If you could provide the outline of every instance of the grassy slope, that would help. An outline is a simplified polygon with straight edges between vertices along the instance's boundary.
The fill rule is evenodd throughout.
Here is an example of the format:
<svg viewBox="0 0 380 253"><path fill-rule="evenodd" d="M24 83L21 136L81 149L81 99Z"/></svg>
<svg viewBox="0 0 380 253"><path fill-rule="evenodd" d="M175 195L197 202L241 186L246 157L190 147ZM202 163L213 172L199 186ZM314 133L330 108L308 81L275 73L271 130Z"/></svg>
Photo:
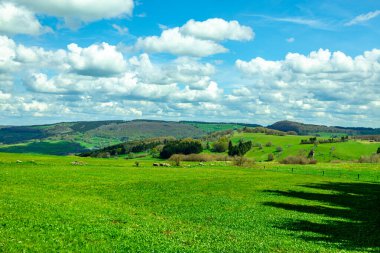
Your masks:
<svg viewBox="0 0 380 253"><path fill-rule="evenodd" d="M69 165L77 157L57 157L7 154L0 154L0 251L17 252L24 250L41 251L81 251L212 252L343 252L380 251L380 234L377 225L380 217L378 212L380 184L311 175L299 175L275 172L259 169L243 169L224 165L186 168L154 168L151 161L140 160L141 168L131 167L135 161L91 159L80 159L89 164L82 166ZM358 170L362 173L378 171L378 166L361 164ZM16 159L22 159L23 163L15 163ZM288 167L280 166L282 170ZM337 168L325 169L331 171Z"/></svg>
<svg viewBox="0 0 380 253"><path fill-rule="evenodd" d="M244 126L242 125L231 123L222 123L224 124L216 123L210 123L192 122L183 122L183 124L186 124L194 126L208 133L214 132L217 131L221 131L237 129L244 128Z"/></svg>
<svg viewBox="0 0 380 253"><path fill-rule="evenodd" d="M20 144L10 145L4 145L0 148L0 152L17 153L30 153L39 154L60 155L66 155L74 153L78 153L87 151L87 149L83 146L78 143L74 142L60 141L45 141L41 142L33 142Z"/></svg>
<svg viewBox="0 0 380 253"><path fill-rule="evenodd" d="M254 143L261 143L264 149L260 150L256 147L250 150L246 156L250 158L253 158L257 161L265 161L267 158L269 153L274 153L277 160L278 160L290 155L297 155L299 152L308 153L314 145L300 145L301 139L307 139L310 137L304 136L276 136L252 133L236 133L231 140L236 143L241 139L250 140ZM319 144L316 149L315 158L319 161L327 162L334 160L345 160L343 161L357 160L362 155L370 155L375 152L380 145L379 143L374 143L355 141L348 141L350 142L339 143ZM283 152L275 152L278 146L282 146ZM273 146L269 147L264 146L268 142L272 142ZM333 152L330 151L333 146L335 148Z"/></svg>

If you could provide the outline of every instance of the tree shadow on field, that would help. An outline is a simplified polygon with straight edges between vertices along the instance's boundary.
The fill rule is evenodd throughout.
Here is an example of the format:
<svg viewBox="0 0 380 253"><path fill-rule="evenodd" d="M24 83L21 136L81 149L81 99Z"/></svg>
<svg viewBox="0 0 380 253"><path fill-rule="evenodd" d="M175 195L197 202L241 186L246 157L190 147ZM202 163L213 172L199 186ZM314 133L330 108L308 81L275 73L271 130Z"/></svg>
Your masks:
<svg viewBox="0 0 380 253"><path fill-rule="evenodd" d="M287 210L319 215L327 217L320 222L305 220L290 220L275 226L279 228L292 231L302 232L301 238L308 241L319 242L330 242L342 249L380 252L380 184L370 183L326 183L322 184L301 185L309 190L313 189L324 190L327 192L287 191L266 191L277 195L301 199L308 201L316 201L321 202L321 206L314 203L309 205L293 204L277 202L266 202L265 205L279 208ZM308 235L304 232L311 232L315 235Z"/></svg>

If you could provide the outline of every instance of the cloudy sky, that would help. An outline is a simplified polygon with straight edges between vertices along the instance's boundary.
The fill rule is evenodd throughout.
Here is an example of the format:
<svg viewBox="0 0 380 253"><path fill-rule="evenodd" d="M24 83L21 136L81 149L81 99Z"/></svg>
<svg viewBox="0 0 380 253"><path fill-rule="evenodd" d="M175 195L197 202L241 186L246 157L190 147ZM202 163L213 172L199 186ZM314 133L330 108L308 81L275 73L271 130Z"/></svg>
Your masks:
<svg viewBox="0 0 380 253"><path fill-rule="evenodd" d="M183 0L179 1L145 0L0 0L0 125L14 124L19 125L85 120L114 119L138 119L229 121L268 124L283 119L332 125L380 127L380 1L336 0L307 1L285 0L251 1L239 0Z"/></svg>

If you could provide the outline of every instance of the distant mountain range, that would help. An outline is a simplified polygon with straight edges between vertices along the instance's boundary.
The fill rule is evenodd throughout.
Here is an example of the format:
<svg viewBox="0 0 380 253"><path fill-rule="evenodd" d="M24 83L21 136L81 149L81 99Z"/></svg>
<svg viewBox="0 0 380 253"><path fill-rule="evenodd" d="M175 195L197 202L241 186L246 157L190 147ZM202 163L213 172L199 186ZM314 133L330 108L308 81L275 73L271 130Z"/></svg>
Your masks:
<svg viewBox="0 0 380 253"><path fill-rule="evenodd" d="M21 126L0 126L0 152L17 152L21 153L30 152L40 152L52 154L65 154L83 152L90 150L98 149L128 141L143 140L143 139L169 136L177 138L184 138L188 137L197 138L201 137L213 132L246 127L256 127L261 125L255 124L215 122L183 121L178 122L170 121L142 120L123 121L121 120L115 120L111 121L68 122L43 125ZM380 134L380 129L368 128L330 127L329 126L305 124L291 121L279 121L267 127L269 128L282 131L293 131L301 135L376 135Z"/></svg>
<svg viewBox="0 0 380 253"><path fill-rule="evenodd" d="M221 130L234 129L245 127L253 127L259 125L251 124L227 123L195 122L189 121L174 122L170 121L142 120L123 121L118 120L113 121L66 122L53 124L24 126L0 126L0 152L32 152L37 148L47 149L45 151L53 150L51 154L64 154L82 152L88 150L97 149L124 142L158 137L171 136L177 138L183 138L190 137L195 138L204 136L209 133ZM62 147L72 147L66 150Z"/></svg>
<svg viewBox="0 0 380 253"><path fill-rule="evenodd" d="M290 121L280 121L268 126L268 128L287 132L288 131L292 131L296 132L300 135L304 135L327 134L336 134L357 135L376 135L380 134L380 128L351 127L329 126L320 125L308 124Z"/></svg>

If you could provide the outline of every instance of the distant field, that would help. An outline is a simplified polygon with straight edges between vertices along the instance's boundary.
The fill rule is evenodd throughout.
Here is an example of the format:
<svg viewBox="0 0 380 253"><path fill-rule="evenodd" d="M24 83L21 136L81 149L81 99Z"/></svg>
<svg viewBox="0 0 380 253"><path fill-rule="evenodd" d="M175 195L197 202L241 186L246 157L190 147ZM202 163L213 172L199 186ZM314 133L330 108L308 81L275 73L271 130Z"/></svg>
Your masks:
<svg viewBox="0 0 380 253"><path fill-rule="evenodd" d="M0 147L0 152L17 153L30 153L39 154L60 155L66 155L72 153L77 153L84 152L88 149L78 143L74 142L60 141L43 141L41 142L33 142L20 144L8 145L4 145Z"/></svg>
<svg viewBox="0 0 380 253"><path fill-rule="evenodd" d="M236 133L232 139L236 144L240 139L249 140L253 142L262 144L263 148L262 150L257 147L252 148L246 155L247 157L255 159L257 161L266 161L269 153L274 153L277 161L290 155L296 155L300 153L307 154L313 148L314 144L305 144L301 145L300 142L303 138L308 140L309 136L294 136L290 135L284 136L276 136L257 133ZM315 148L315 158L320 162L328 162L336 160L349 161L357 161L361 155L370 155L376 152L378 147L380 147L380 143L374 143L350 140L349 142L320 144ZM283 151L279 152L276 151L277 147L281 147ZM265 146L268 142L272 143L270 147Z"/></svg>
<svg viewBox="0 0 380 253"><path fill-rule="evenodd" d="M244 128L244 126L239 124L235 124L231 123L232 124L226 123L221 124L219 123L207 123L189 122L184 122L184 124L186 124L194 126L208 133L209 133L217 131L234 130L237 129Z"/></svg>
<svg viewBox="0 0 380 253"><path fill-rule="evenodd" d="M63 157L11 154L1 153L0 158L0 252L40 251L155 252L380 252L380 212L380 183L375 182L380 169L376 164L320 164L312 166L285 166L274 163L261 163L249 168L240 168L224 162L207 163L204 167L194 163L186 163L184 167L160 168L152 167L153 160L139 159L141 167L133 167L135 160L113 159L86 159L74 157ZM81 166L70 163L78 159L86 164ZM346 176L340 176L337 171L344 171ZM362 174L359 180L354 176L358 173Z"/></svg>

